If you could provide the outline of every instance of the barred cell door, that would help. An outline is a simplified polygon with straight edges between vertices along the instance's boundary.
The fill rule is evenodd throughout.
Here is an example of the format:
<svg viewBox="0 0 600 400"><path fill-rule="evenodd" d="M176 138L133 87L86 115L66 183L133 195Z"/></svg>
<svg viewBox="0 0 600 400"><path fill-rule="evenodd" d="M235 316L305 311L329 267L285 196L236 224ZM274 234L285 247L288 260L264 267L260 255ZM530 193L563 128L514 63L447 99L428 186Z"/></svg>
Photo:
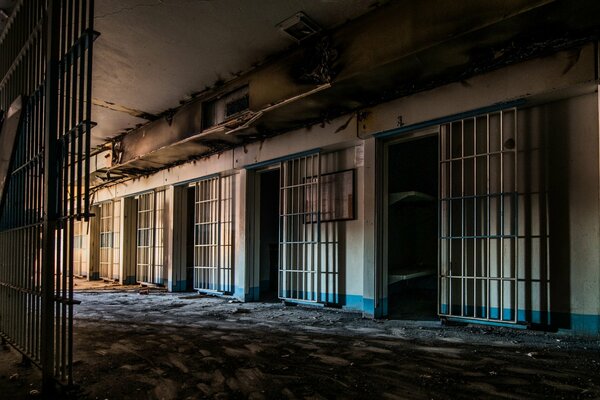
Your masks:
<svg viewBox="0 0 600 400"><path fill-rule="evenodd" d="M119 276L120 224L120 200L103 203L99 205L100 226L99 261L100 277L109 280L118 280Z"/></svg>
<svg viewBox="0 0 600 400"><path fill-rule="evenodd" d="M158 191L141 194L137 197L137 240L136 277L138 282L143 283L147 283L160 285L164 284L164 213L165 191Z"/></svg>
<svg viewBox="0 0 600 400"><path fill-rule="evenodd" d="M195 193L194 198L194 289L201 291L212 291L228 293L233 292L233 190L234 175L224 177L215 177L202 180L193 184Z"/></svg>
<svg viewBox="0 0 600 400"><path fill-rule="evenodd" d="M517 109L509 109L441 125L440 135L439 286L439 316L464 318L506 323L518 323L517 263L518 259L518 227L517 210L518 204L517 181Z"/></svg>
<svg viewBox="0 0 600 400"><path fill-rule="evenodd" d="M112 249L113 247L113 202L108 202L106 203L100 204L99 208L100 212L100 241L99 245L100 249L99 260L100 277L106 279L112 279L113 253Z"/></svg>
<svg viewBox="0 0 600 400"><path fill-rule="evenodd" d="M88 243L88 222L81 220L74 221L73 254L73 275L78 276L87 276L89 272L87 261Z"/></svg>
<svg viewBox="0 0 600 400"><path fill-rule="evenodd" d="M310 302L318 302L320 297L321 271L321 252L320 173L321 167L319 153L281 162L280 178L279 213L279 298L287 300L294 300Z"/></svg>
<svg viewBox="0 0 600 400"><path fill-rule="evenodd" d="M72 384L73 334L74 274L81 273L81 228L81 220L88 221L90 216L90 165L92 114L93 43L98 34L94 30L94 1L38 0L20 0L1 4L15 4L0 34L0 111L0 186L0 336L42 369L44 397L51 398L55 379L65 384Z"/></svg>

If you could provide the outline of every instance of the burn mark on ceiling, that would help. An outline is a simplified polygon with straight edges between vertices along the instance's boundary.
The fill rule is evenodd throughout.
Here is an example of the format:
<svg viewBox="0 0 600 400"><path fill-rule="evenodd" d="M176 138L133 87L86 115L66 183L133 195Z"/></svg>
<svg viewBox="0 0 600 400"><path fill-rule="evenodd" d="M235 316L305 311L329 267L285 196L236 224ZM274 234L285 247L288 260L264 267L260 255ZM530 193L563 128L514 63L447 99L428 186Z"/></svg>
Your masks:
<svg viewBox="0 0 600 400"><path fill-rule="evenodd" d="M308 44L305 48L302 60L306 60L298 66L294 72L297 80L301 83L309 83L324 84L332 82L339 72L333 67L339 56L338 49L334 47L330 38L326 36Z"/></svg>
<svg viewBox="0 0 600 400"><path fill-rule="evenodd" d="M92 102L94 105L115 111L125 113L134 117L140 118L149 121L153 121L159 118L157 115L143 111L138 110L128 107L111 102L102 100L93 97Z"/></svg>

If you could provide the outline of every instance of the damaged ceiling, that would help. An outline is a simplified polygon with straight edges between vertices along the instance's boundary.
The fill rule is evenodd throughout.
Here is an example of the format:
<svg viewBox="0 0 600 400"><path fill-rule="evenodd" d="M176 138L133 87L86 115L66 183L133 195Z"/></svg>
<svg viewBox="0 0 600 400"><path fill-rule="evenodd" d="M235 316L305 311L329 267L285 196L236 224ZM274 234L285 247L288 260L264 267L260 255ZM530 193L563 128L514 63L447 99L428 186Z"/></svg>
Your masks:
<svg viewBox="0 0 600 400"><path fill-rule="evenodd" d="M296 43L277 28L277 24L301 10L326 30L334 28L375 8L380 2L360 0L263 0L259 1L233 0L212 1L208 0L97 0L96 5L95 29L101 33L95 44L94 63L93 118L99 124L93 131L93 145L100 145L107 139L153 120L207 89L228 81L262 63L269 57L293 47Z"/></svg>
<svg viewBox="0 0 600 400"><path fill-rule="evenodd" d="M593 0L500 0L453 2L442 0L413 1L395 0L256 0L96 0L95 29L101 33L95 44L94 57L93 119L99 124L92 131L92 146L99 146L116 137L109 169L112 175L146 173L295 128L320 122L388 100L456 81L463 81L474 75L530 58L542 56L598 38L600 2ZM204 101L244 86L249 86L248 110L232 120L206 128L202 121ZM300 44L280 30L278 24L302 11L324 31ZM0 0L0 6L10 9L16 1Z"/></svg>
<svg viewBox="0 0 600 400"><path fill-rule="evenodd" d="M223 80L222 85L180 108L134 130L115 142L112 173L144 174L216 152L239 143L256 140L315 123L325 123L336 117L386 101L452 82L466 80L471 76L535 57L542 57L563 49L574 48L573 60L577 60L577 47L598 37L600 2L592 0L490 0L486 2L447 2L443 0L414 1L389 1L360 18L310 39L231 81ZM248 113L207 129L202 123L203 105L211 100L210 96L231 92L244 85L249 85L249 102ZM168 82L157 82L150 89L155 90ZM146 113L146 118L154 119L156 111ZM176 69L182 67L176 62L167 62ZM130 100L135 101L136 92L132 91ZM145 102L162 99L140 99Z"/></svg>

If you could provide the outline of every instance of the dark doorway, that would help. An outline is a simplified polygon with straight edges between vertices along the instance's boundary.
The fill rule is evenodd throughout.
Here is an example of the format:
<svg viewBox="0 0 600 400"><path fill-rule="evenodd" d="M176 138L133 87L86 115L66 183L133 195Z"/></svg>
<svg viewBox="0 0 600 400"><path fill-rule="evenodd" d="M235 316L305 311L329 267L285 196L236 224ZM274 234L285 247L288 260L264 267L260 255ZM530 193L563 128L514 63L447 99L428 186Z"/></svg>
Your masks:
<svg viewBox="0 0 600 400"><path fill-rule="evenodd" d="M437 244L438 228L437 223L438 201L438 136L432 136L390 145L388 156L388 236L388 304L390 317L399 319L430 320L437 318Z"/></svg>
<svg viewBox="0 0 600 400"><path fill-rule="evenodd" d="M193 283L194 275L194 229L195 197L194 187L188 187L186 192L187 196L187 200L186 237L186 291L194 291L194 281Z"/></svg>
<svg viewBox="0 0 600 400"><path fill-rule="evenodd" d="M279 252L279 201L280 171L277 169L263 172L259 174L260 184L260 237L258 238L260 245L259 255L260 265L260 301L275 300L278 298L278 274Z"/></svg>

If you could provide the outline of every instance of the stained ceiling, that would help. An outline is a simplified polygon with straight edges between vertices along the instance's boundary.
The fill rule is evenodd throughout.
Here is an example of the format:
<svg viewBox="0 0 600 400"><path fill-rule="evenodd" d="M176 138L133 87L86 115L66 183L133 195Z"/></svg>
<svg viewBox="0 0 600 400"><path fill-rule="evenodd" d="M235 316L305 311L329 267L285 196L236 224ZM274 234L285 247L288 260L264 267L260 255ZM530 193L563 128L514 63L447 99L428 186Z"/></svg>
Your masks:
<svg viewBox="0 0 600 400"><path fill-rule="evenodd" d="M277 28L277 24L301 10L326 30L336 27L369 11L378 5L378 1L351 0L153 0L96 0L95 29L101 33L95 44L94 63L93 118L99 124L93 131L93 145L101 144L104 140L148 121L169 109L178 107L181 102L221 82L227 81L263 62L268 58L295 45L294 41Z"/></svg>

